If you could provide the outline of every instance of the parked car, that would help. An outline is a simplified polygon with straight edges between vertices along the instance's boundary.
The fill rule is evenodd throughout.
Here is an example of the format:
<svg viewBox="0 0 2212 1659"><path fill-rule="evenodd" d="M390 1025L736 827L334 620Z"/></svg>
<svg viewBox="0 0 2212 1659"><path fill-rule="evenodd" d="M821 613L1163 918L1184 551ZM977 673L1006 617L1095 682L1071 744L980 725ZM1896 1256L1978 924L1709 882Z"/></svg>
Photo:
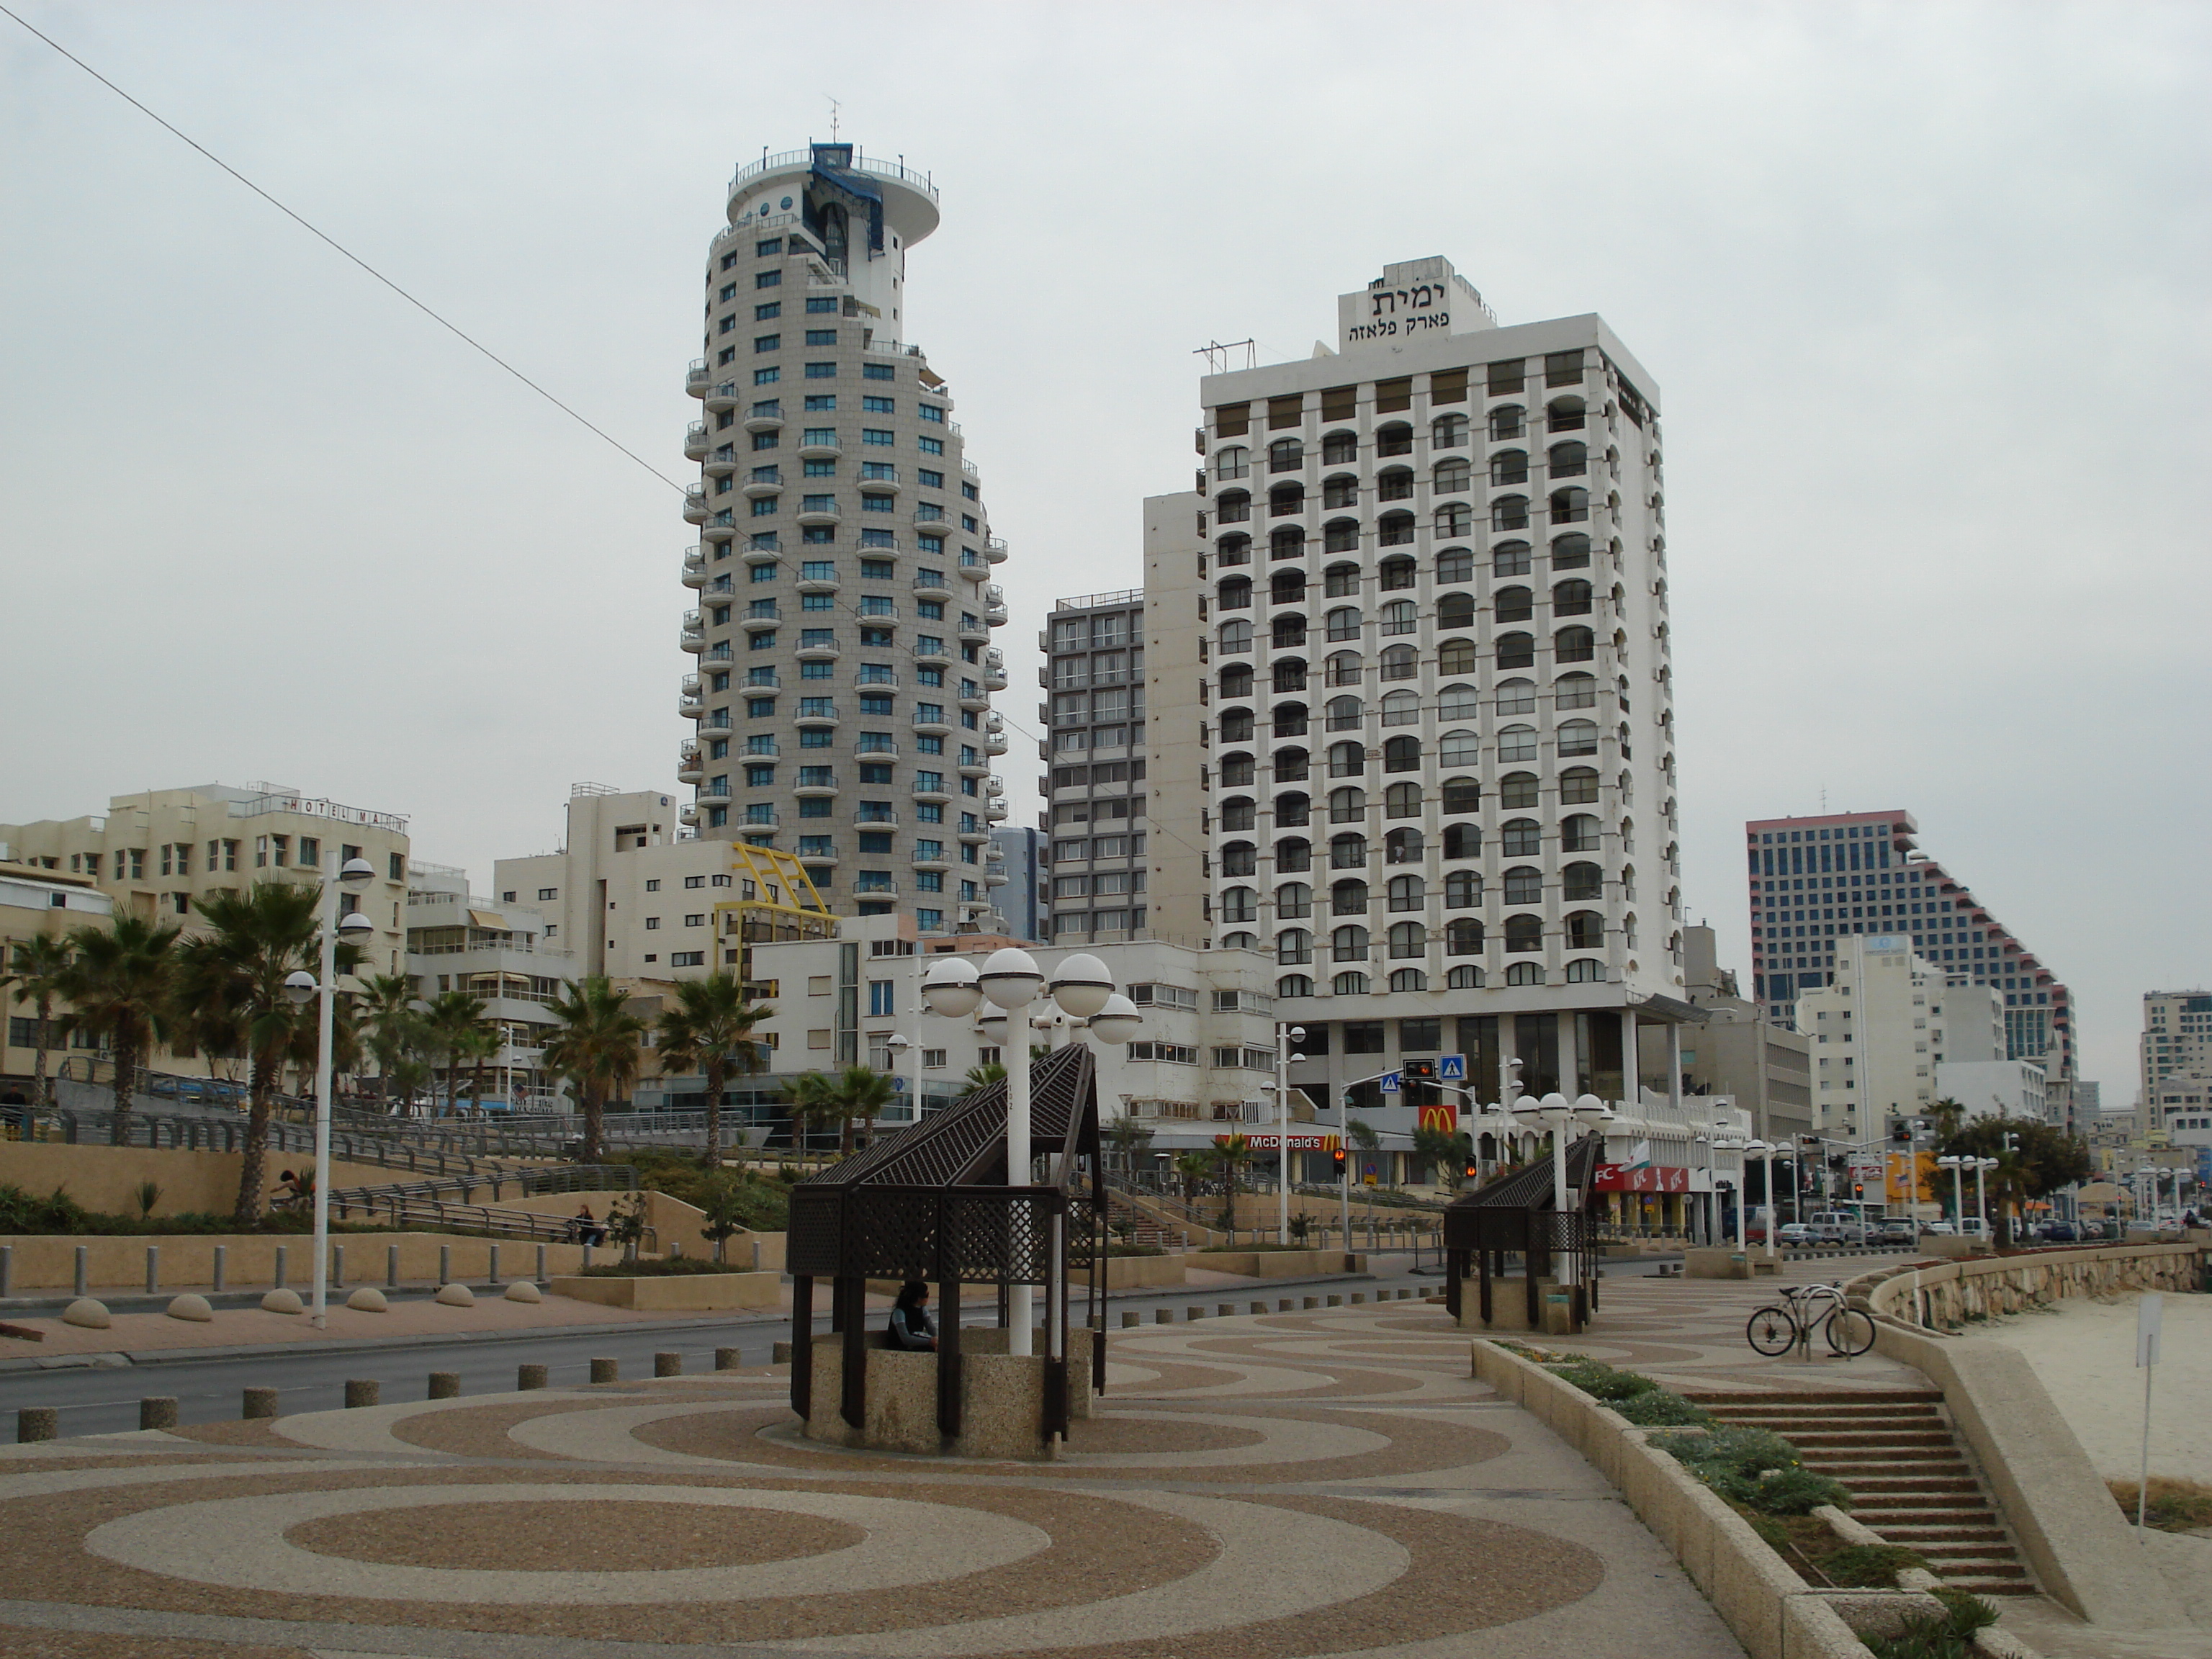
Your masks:
<svg viewBox="0 0 2212 1659"><path fill-rule="evenodd" d="M1824 1241L1820 1239L1814 1229L1803 1223L1791 1223L1784 1224L1778 1231L1777 1237L1778 1244L1783 1247L1808 1248Z"/></svg>
<svg viewBox="0 0 2212 1659"><path fill-rule="evenodd" d="M1832 1210L1813 1212L1805 1218L1805 1223L1820 1234L1824 1242L1840 1244L1863 1243L1866 1224L1858 1214L1853 1212Z"/></svg>
<svg viewBox="0 0 2212 1659"><path fill-rule="evenodd" d="M2039 1235L2045 1243L2077 1243L2077 1231L2072 1223L2061 1219L2045 1224L2039 1231Z"/></svg>
<svg viewBox="0 0 2212 1659"><path fill-rule="evenodd" d="M1890 1218L1880 1223L1875 1241L1885 1244L1912 1245L1917 1237L1917 1230L1914 1223L1905 1218Z"/></svg>
<svg viewBox="0 0 2212 1659"><path fill-rule="evenodd" d="M1959 1229L1948 1219L1921 1223L1920 1231L1922 1234L1950 1237L1957 1236Z"/></svg>
<svg viewBox="0 0 2212 1659"><path fill-rule="evenodd" d="M1978 1238L1987 1238L1991 1233L1987 1219L1978 1216L1964 1218L1957 1224L1957 1230L1962 1236Z"/></svg>

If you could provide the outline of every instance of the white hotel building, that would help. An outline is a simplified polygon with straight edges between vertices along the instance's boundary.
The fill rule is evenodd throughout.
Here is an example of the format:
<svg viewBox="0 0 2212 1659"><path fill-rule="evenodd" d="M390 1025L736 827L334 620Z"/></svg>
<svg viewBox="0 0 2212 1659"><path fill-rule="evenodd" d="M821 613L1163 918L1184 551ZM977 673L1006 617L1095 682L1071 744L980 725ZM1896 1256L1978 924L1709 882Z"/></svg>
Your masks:
<svg viewBox="0 0 2212 1659"><path fill-rule="evenodd" d="M1323 1101L1348 1089L1374 1106L1372 1077L1412 1056L1463 1053L1472 1093L1500 1099L1504 1062L1517 1057L1522 1089L1632 1099L1630 1079L1664 1101L1680 1098L1680 1023L1698 1018L1684 988L1658 388L1597 315L1505 326L1442 258L1389 266L1365 289L1340 296L1336 350L1204 379L1196 490L1146 502L1146 591L1152 927L1272 957L1276 1015L1304 1024L1309 1061L1292 1075Z"/></svg>

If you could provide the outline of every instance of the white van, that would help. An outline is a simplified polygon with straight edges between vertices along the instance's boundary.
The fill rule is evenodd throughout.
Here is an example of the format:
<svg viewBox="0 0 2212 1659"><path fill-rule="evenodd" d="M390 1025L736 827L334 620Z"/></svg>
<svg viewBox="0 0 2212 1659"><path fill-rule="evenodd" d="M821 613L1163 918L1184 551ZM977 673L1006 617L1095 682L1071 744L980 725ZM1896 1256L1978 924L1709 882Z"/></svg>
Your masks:
<svg viewBox="0 0 2212 1659"><path fill-rule="evenodd" d="M1861 1244L1865 1243L1865 1224L1861 1213L1852 1211L1830 1210L1812 1212L1805 1218L1806 1224L1835 1242Z"/></svg>

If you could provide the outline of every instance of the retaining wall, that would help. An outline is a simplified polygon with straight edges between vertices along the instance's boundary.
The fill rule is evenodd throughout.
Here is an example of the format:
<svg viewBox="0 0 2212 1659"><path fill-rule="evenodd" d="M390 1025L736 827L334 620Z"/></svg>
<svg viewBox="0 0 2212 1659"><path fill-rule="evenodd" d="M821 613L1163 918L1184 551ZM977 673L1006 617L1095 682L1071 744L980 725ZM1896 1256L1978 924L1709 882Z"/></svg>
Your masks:
<svg viewBox="0 0 2212 1659"><path fill-rule="evenodd" d="M135 1188L149 1179L163 1189L152 1213L156 1217L191 1212L227 1214L235 1208L243 1153L46 1142L0 1142L0 1182L15 1185L39 1197L62 1188L85 1209L112 1214L137 1214L138 1206ZM386 1184L414 1176L377 1166L333 1161L333 1187ZM269 1149L264 1157L265 1201L274 1193L283 1170L313 1163L310 1156Z"/></svg>
<svg viewBox="0 0 2212 1659"><path fill-rule="evenodd" d="M1917 1329L1954 1333L1981 1319L2020 1312L2070 1296L2123 1296L2155 1291L2186 1293L2204 1289L2206 1249L2195 1243L2061 1248L1911 1265L1869 1273L1850 1282L1849 1293L1864 1297L1870 1312Z"/></svg>
<svg viewBox="0 0 2212 1659"><path fill-rule="evenodd" d="M103 1236L0 1236L0 1244L11 1250L11 1290L15 1295L70 1291L74 1285L76 1249L85 1248L90 1290L144 1290L147 1246L159 1246L160 1287L204 1289L212 1284L215 1247L226 1247L226 1285L234 1290L265 1288L273 1285L276 1249L286 1249L287 1285L297 1290L311 1283L313 1263L312 1236L251 1235ZM535 1276L538 1245L529 1242L427 1233L332 1234L331 1248L344 1249L344 1285L385 1285L390 1246L400 1249L399 1277L403 1282L427 1282L438 1278L441 1248L450 1248L453 1278L480 1282L489 1277L490 1249L498 1244L501 1276L509 1279ZM576 1273L583 1264L581 1246L546 1244L548 1273ZM619 1251L602 1246L593 1258L602 1263L617 1260Z"/></svg>

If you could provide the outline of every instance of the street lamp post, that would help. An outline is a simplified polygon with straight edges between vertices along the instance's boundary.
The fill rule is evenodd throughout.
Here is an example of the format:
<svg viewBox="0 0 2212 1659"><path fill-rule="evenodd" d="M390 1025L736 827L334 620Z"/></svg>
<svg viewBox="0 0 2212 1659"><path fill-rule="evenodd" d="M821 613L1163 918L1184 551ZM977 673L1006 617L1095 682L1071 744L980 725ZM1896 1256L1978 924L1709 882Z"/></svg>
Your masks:
<svg viewBox="0 0 2212 1659"><path fill-rule="evenodd" d="M1959 1231L1964 1234L1963 1221L1962 1170L1972 1160L1960 1155L1944 1155L1936 1159L1938 1168L1948 1168L1953 1175L1954 1200L1953 1214Z"/></svg>
<svg viewBox="0 0 2212 1659"><path fill-rule="evenodd" d="M1565 1127L1571 1123L1600 1124L1613 1114L1595 1095L1584 1094L1571 1103L1558 1091L1540 1097L1522 1097L1512 1104L1514 1116L1532 1131L1539 1123L1552 1127L1553 1140L1553 1188L1556 1212L1565 1214L1568 1211Z"/></svg>
<svg viewBox="0 0 2212 1659"><path fill-rule="evenodd" d="M1302 1041L1305 1034L1303 1026L1279 1023L1276 1027L1275 1081L1279 1132L1279 1217L1278 1243L1285 1246L1290 1243L1288 1203L1291 1178L1287 1068L1291 1061L1304 1056L1290 1053L1291 1043Z"/></svg>
<svg viewBox="0 0 2212 1659"><path fill-rule="evenodd" d="M375 931L365 912L356 909L341 917L337 914L340 886L356 890L374 878L374 868L358 858L345 861L335 876L322 882L319 927L319 980L301 969L288 975L283 988L295 1006L319 995L318 1023L317 1099L314 1188L313 1200L313 1253L312 1317L316 1328L325 1328L328 1266L328 1191L337 943L343 934L349 944Z"/></svg>
<svg viewBox="0 0 2212 1659"><path fill-rule="evenodd" d="M1992 1231L1988 1218L1985 1186L1986 1171L1998 1167L1998 1159L1978 1157L1973 1160L1976 1170L1978 1213L1984 1236Z"/></svg>

